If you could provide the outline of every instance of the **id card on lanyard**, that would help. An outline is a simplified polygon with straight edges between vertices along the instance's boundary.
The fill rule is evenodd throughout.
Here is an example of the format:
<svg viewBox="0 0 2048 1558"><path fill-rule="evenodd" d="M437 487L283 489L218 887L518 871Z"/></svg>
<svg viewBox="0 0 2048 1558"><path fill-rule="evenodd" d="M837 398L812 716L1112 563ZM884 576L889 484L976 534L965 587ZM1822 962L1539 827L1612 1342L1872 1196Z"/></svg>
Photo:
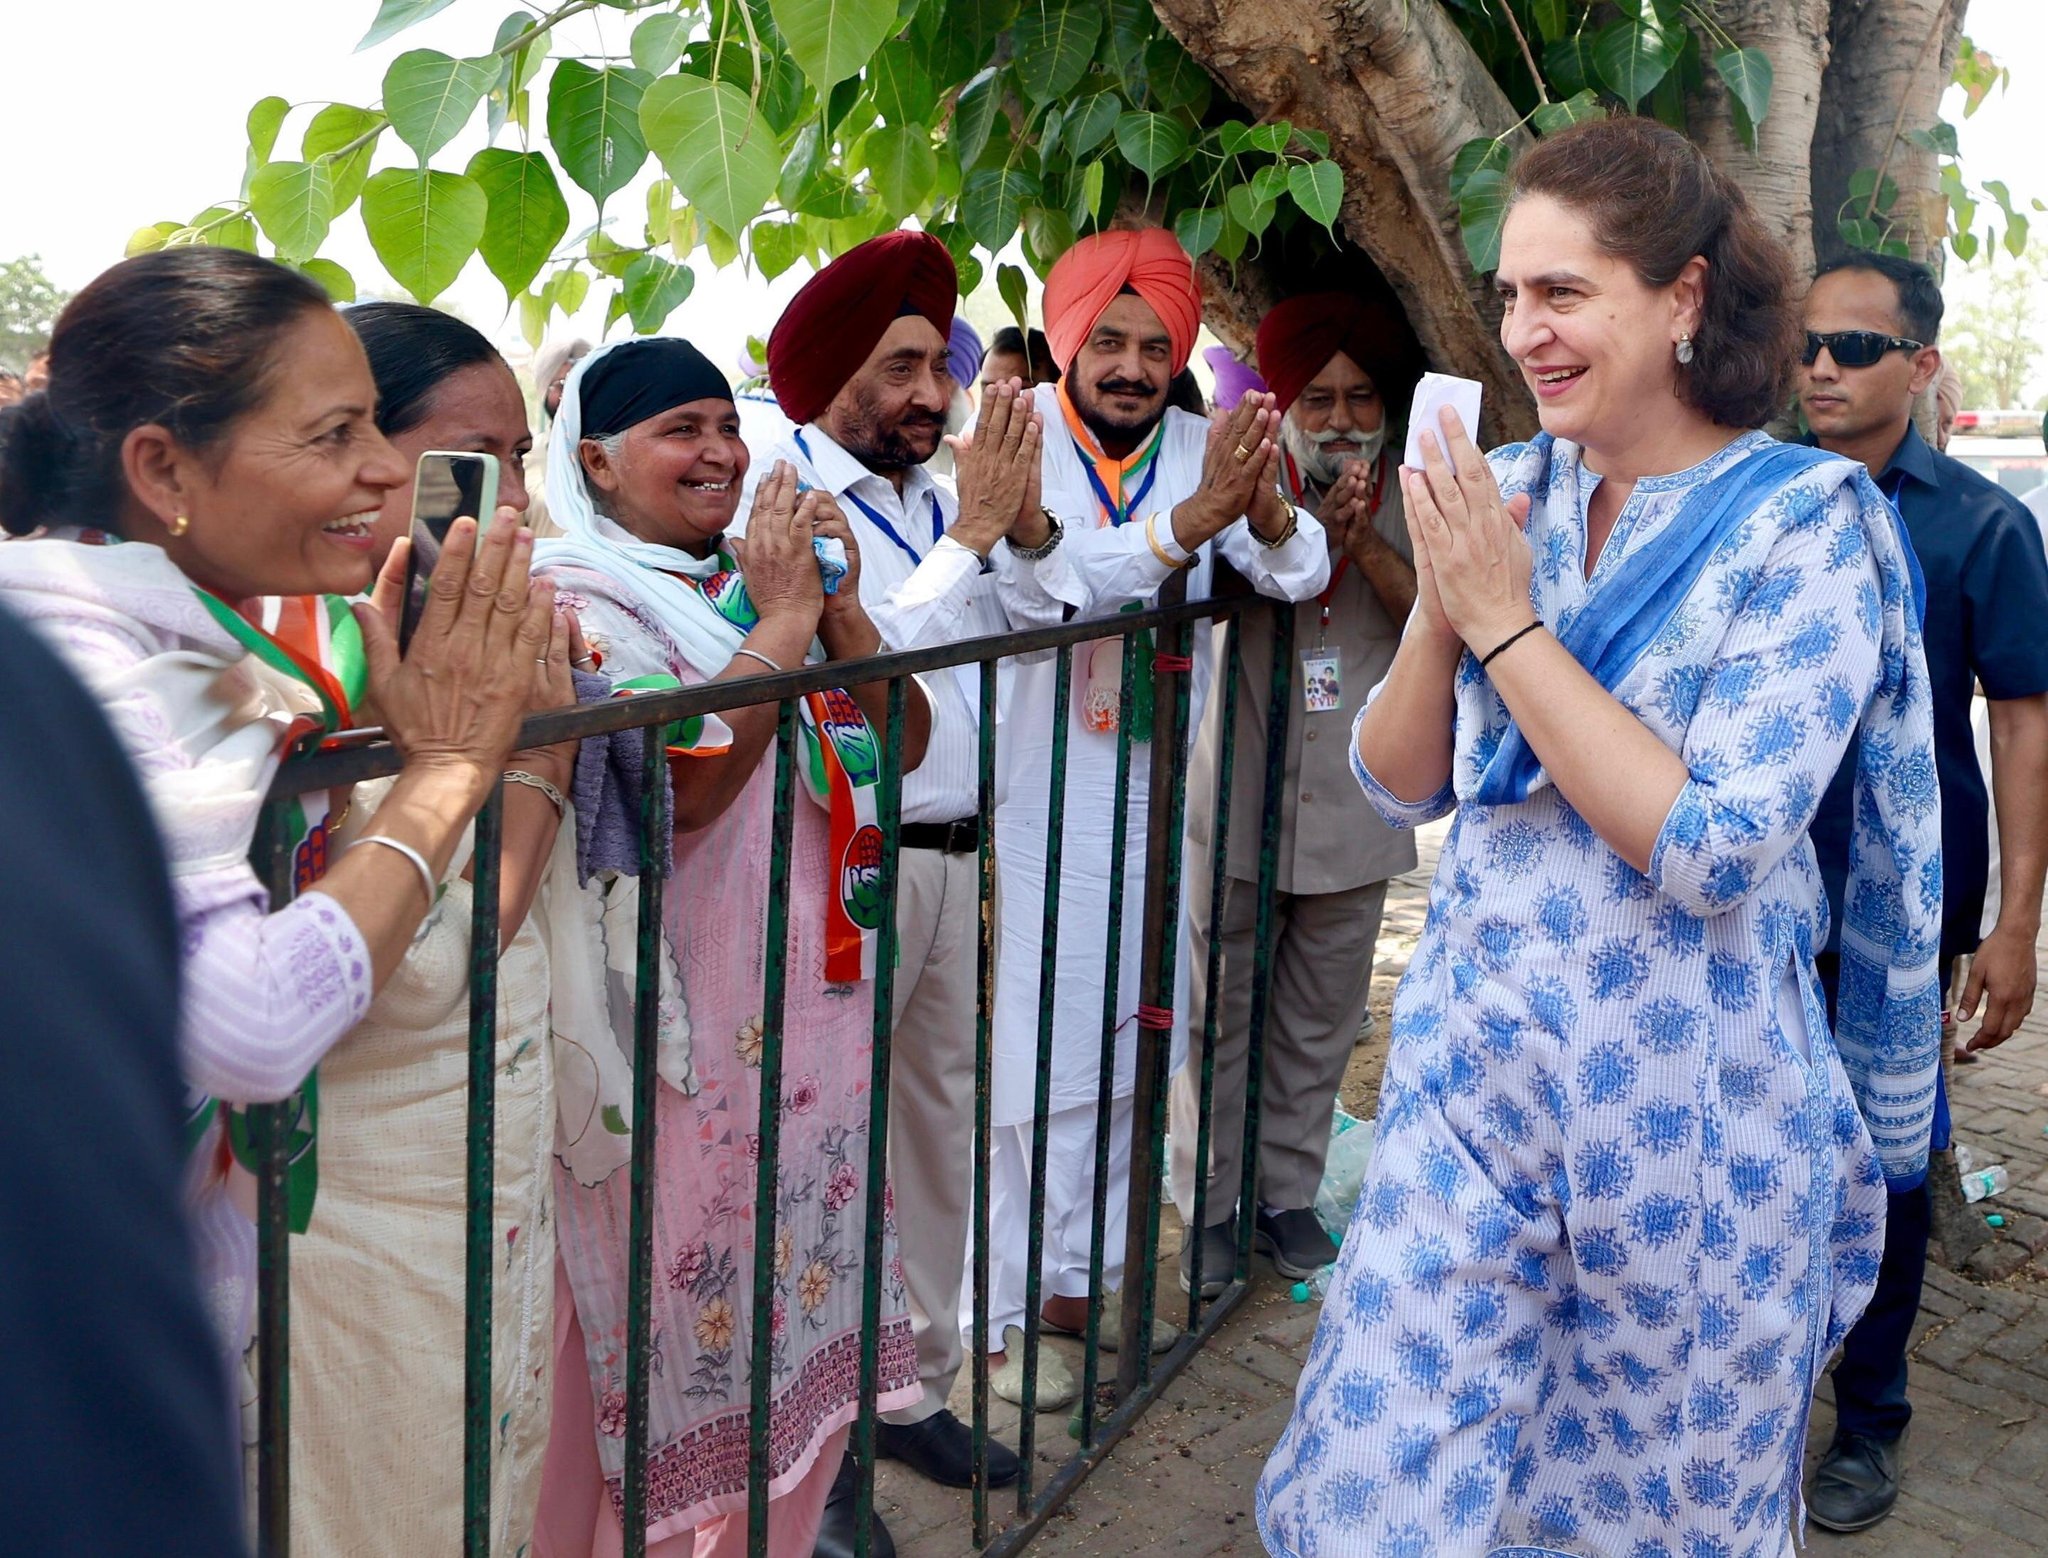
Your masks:
<svg viewBox="0 0 2048 1558"><path fill-rule="evenodd" d="M849 489L843 494L881 533L909 558L914 567L922 563L923 557L881 512ZM945 534L945 526L936 491L927 491L927 499L932 545ZM817 463L800 428L795 434L794 441L815 470Z"/></svg>
<svg viewBox="0 0 2048 1558"><path fill-rule="evenodd" d="M1315 645L1299 650L1302 663L1304 711L1311 714L1342 710L1342 652L1327 647L1327 630L1331 620L1331 601L1352 561L1348 552L1337 559L1329 581L1318 598L1319 615ZM1366 513L1353 523L1374 523L1385 496L1385 454L1376 462L1373 494ZM1286 472L1298 503L1301 496L1302 481L1291 455L1284 451Z"/></svg>

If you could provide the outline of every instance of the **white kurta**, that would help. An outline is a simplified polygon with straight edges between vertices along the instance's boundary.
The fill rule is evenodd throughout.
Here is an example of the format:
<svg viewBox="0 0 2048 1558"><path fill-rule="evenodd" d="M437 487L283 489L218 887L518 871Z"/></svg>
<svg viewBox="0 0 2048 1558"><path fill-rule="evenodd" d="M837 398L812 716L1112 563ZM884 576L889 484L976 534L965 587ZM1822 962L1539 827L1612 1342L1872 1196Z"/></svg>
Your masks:
<svg viewBox="0 0 2048 1558"><path fill-rule="evenodd" d="M1151 606L1170 573L1147 544L1143 513L1157 512L1159 539L1177 555L1166 516L1198 488L1208 422L1170 409L1147 507L1127 526L1109 527L1051 386L1035 391L1044 422L1043 501L1063 522L1066 537L1047 558L1031 564L998 547L999 598L1016 629L1048 625L1073 617L1113 617L1130 602ZM1037 1030L1056 662L1048 656L1014 664L999 755L1009 789L996 814L996 841L1004 908L994 1016L993 1119L1000 1126L1031 1122L1038 1069ZM1110 854L1114 817L1117 736L1088 729L1075 715L1087 684L1088 653L1075 651L1069 726L1050 1109L1095 1105L1100 1071ZM1324 531L1304 510L1295 536L1279 548L1261 545L1242 517L1204 546L1188 576L1188 599L1203 600L1211 590L1216 550L1263 595L1293 602L1313 597L1327 582L1330 564ZM1116 1096L1133 1092L1151 751L1140 743L1132 751L1117 1015ZM1181 928L1174 1005L1174 1067L1185 1051L1188 960L1184 912L1177 906L1174 919ZM1189 732L1199 727L1212 679L1209 655L1194 655ZM1120 664L1120 639L1102 644L1101 673L1114 685Z"/></svg>

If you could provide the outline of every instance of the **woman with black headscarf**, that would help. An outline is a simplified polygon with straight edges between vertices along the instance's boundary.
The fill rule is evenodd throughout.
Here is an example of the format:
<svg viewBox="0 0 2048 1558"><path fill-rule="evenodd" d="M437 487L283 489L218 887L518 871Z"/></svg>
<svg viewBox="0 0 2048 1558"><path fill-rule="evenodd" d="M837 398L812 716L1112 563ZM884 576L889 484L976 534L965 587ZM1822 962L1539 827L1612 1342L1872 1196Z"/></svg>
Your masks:
<svg viewBox="0 0 2048 1558"><path fill-rule="evenodd" d="M646 1505L650 1555L745 1551L751 1345L757 1320L773 1336L770 1550L783 1554L841 1550L821 1522L851 1517L845 1499L828 1498L856 1412L866 1212L873 955L879 834L873 831L886 691L879 683L802 700L806 801L796 805L788 892L789 960L783 1035L774 1297L768 1315L754 1314L752 1283L774 783L775 704L747 707L671 737L676 866L664 892L663 949L680 988L664 1006L656 1127L654 1337ZM750 460L725 378L686 341L647 338L600 348L571 373L551 435L547 497L564 534L536 551L620 685L651 688L719 681L877 653L881 640L861 606L854 536L826 493L803 492L784 463L760 484L743 547L726 539ZM557 1357L561 1373L535 1550L539 1558L617 1550L626 1360L629 1073L630 1035L563 1018L555 1017L559 1083ZM916 1401L917 1373L902 1277L892 1252L882 1278L879 1408ZM930 716L922 690L911 689L902 740L905 769L921 761Z"/></svg>

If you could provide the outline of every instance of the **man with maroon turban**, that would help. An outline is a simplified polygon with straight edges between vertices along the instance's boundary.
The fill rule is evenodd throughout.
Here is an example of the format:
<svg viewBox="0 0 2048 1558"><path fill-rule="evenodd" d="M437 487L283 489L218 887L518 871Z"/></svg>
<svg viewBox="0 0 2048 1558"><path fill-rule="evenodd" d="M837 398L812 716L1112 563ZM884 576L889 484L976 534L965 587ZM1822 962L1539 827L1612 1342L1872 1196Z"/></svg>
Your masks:
<svg viewBox="0 0 2048 1558"><path fill-rule="evenodd" d="M938 238L908 230L870 239L829 264L795 296L773 331L767 349L770 386L793 427L762 464L788 460L804 484L833 494L858 543L862 602L890 650L932 647L1007 630L986 560L1013 525L1036 483L1039 425L1016 385L1004 381L985 394L975 437L956 456L957 497L928 473L956 387L950 346L957 286L954 262ZM900 955L896 973L888 1149L902 1267L912 1310L923 1398L916 1407L887 1414L878 1426L878 1450L949 1486L971 1486L971 1435L945 1405L962 1361L960 1313L973 1157L979 904L979 667L971 665L923 678L934 710L925 761L903 779L896 913ZM993 1487L1015 1481L1020 1465L1011 1450L991 1440L987 1473Z"/></svg>
<svg viewBox="0 0 2048 1558"><path fill-rule="evenodd" d="M1219 555L1264 594L1284 601L1311 598L1326 582L1330 560L1320 525L1280 492L1279 417L1270 394L1249 394L1212 421L1167 407L1168 388L1194 350L1201 311L1191 260L1170 234L1157 228L1099 233L1069 249L1047 276L1044 329L1063 378L1031 392L1044 420L1042 495L1046 513L1029 515L1010 536L998 589L1016 627L1077 616L1106 618L1171 597L1207 597ZM1056 708L1054 661L1017 665L1004 718L1009 795L997 812L997 851L1006 908L994 1013L991 1330L1005 1345L995 1389L1014 1400L1021 1395L1037 1042L1050 750L1056 720L1068 722L1064 847L1044 1191L1043 1323L1058 1331L1083 1329L1089 1286L1098 1085L1102 1061L1109 873L1119 726L1128 718L1135 738L1131 763L1107 1202L1105 1288L1121 1287L1130 1163L1151 724L1149 696L1127 711L1120 702L1121 639L1110 637L1076 651L1071 700ZM1036 1400L1042 1408L1073 1392L1067 1367L1050 1348L1040 1350ZM1172 1032L1176 1067L1186 1046L1187 948L1182 940ZM1210 658L1199 654L1192 669L1192 720L1199 722L1208 695ZM1114 1347L1122 1322L1112 1296L1101 1332ZM1170 1344L1174 1332L1161 1323L1150 1345Z"/></svg>
<svg viewBox="0 0 2048 1558"><path fill-rule="evenodd" d="M1222 1292L1234 1262L1248 1053L1260 821L1268 747L1268 707L1276 655L1291 665L1268 1014L1264 1042L1254 1244L1288 1278L1306 1278L1338 1254L1311 1207L1325 1167L1334 1099L1365 1014L1387 881L1417 862L1412 834L1391 829L1359 801L1348 763L1351 723L1390 664L1417 590L1392 450L1422 364L1413 336L1397 311L1372 299L1335 293L1296 297L1270 310L1257 333L1257 367L1279 403L1282 477L1292 498L1317 513L1329 537L1331 578L1318 596L1295 607L1290 645L1281 646L1279 618L1257 613L1244 618L1229 843L1221 916L1222 961L1209 1163L1194 1161L1200 1070L1191 1064L1176 1076L1173 1091L1173 1189L1184 1216L1191 1219L1196 1175L1207 1172L1200 1274L1206 1296ZM1199 985L1207 969L1211 816L1190 806L1193 976ZM1222 732L1213 718L1203 729L1190 775L1190 796L1212 794ZM1182 1246L1182 1285L1192 1285L1195 1237Z"/></svg>

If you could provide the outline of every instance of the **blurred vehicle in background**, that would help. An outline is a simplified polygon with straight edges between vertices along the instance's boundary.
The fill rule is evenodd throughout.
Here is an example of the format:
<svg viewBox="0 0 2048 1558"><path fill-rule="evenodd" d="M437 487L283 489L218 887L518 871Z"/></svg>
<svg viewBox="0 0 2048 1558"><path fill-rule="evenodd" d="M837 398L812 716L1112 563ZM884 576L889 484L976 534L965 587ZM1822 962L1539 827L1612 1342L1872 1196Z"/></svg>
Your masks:
<svg viewBox="0 0 2048 1558"><path fill-rule="evenodd" d="M2020 497L2048 483L2048 451L2044 451L2042 412L2023 409L1964 410L1956 416L1946 453Z"/></svg>

